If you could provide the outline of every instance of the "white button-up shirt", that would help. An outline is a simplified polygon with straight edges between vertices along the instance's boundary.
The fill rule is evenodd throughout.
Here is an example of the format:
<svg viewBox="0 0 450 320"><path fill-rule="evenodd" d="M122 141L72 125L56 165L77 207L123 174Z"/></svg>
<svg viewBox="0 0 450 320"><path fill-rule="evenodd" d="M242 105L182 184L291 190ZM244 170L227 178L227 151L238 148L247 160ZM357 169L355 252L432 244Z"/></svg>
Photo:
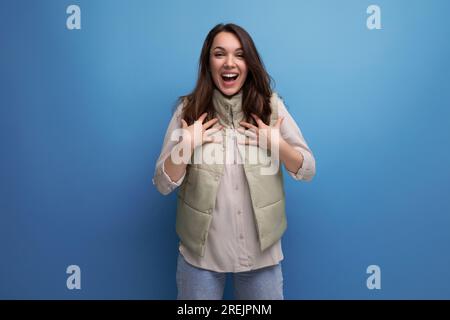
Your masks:
<svg viewBox="0 0 450 320"><path fill-rule="evenodd" d="M206 243L205 252L203 257L190 252L180 241L179 250L187 262L197 267L218 272L243 272L277 264L283 259L281 239L262 252L260 248L249 188L241 160L230 164L224 164L224 169L218 189L215 208L212 213L212 219ZM280 132L282 138L303 155L304 161L301 168L295 173L287 171L294 179L309 181L315 174L315 158L306 143L298 126L283 104L279 102L278 115L285 118L281 125ZM161 193L168 194L180 185L184 181L184 176L178 181L172 181L164 170L164 163L176 143L170 140L170 135L173 130L181 127L182 104L180 104L174 114L168 126L161 153L157 162L153 182ZM235 144L227 144L236 149L230 152L240 158L240 154L237 150L237 140L234 138Z"/></svg>

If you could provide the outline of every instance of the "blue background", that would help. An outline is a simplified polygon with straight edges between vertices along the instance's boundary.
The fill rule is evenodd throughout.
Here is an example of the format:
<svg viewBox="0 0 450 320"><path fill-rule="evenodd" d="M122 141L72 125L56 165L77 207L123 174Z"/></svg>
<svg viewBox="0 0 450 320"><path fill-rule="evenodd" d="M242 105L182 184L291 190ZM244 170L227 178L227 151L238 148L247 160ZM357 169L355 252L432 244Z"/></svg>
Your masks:
<svg viewBox="0 0 450 320"><path fill-rule="evenodd" d="M316 157L317 174L311 183L298 182L286 176L288 230L283 238L285 293L286 299L369 299L450 298L450 154L449 150L450 124L450 48L449 1L359 1L260 1L111 1L0 1L0 298L56 299L174 299L176 295L175 273L178 239L175 232L175 192L164 198L150 182L176 98L193 90L201 46L208 31L218 22L235 22L250 32L280 93ZM66 268L73 263L82 268L81 290L66 289ZM66 7L72 3L81 6L81 30L66 29ZM382 30L368 30L366 8L373 3L381 7ZM368 290L366 268L373 263L381 267L381 290ZM231 282L228 278L225 298L232 298Z"/></svg>

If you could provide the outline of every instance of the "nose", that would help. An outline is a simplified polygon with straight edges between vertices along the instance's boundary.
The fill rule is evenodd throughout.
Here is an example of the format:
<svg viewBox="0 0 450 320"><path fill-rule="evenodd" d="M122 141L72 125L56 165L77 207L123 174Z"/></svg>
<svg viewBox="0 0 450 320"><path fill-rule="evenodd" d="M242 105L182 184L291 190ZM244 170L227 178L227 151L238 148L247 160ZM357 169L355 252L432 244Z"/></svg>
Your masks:
<svg viewBox="0 0 450 320"><path fill-rule="evenodd" d="M231 55L227 55L225 62L225 68L233 68L231 67L235 66L234 59L233 60L233 55L229 54Z"/></svg>

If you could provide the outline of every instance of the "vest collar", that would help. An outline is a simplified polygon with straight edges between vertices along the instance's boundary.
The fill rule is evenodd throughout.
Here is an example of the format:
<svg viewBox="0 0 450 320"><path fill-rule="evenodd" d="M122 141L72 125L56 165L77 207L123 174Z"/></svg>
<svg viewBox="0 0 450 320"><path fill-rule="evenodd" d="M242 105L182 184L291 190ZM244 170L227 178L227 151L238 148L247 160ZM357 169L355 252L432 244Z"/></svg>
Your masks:
<svg viewBox="0 0 450 320"><path fill-rule="evenodd" d="M239 125L240 120L241 121L243 117L242 106L242 89L236 94L230 97L228 97L222 94L221 91L215 88L213 94L213 100L214 108L221 124L229 127L233 122L236 129Z"/></svg>

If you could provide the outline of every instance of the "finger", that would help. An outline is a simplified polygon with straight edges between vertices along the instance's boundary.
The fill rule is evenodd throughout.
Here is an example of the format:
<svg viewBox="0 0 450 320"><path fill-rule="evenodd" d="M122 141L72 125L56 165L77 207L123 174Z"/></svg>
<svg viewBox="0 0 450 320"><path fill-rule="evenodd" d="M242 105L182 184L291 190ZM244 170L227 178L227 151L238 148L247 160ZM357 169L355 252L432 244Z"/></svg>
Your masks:
<svg viewBox="0 0 450 320"><path fill-rule="evenodd" d="M259 135L260 132L259 129L256 129L256 130L253 128L245 130L246 133L243 134L248 134Z"/></svg>
<svg viewBox="0 0 450 320"><path fill-rule="evenodd" d="M256 132L257 130L259 128L249 123L243 121L239 123L241 124L241 125L249 129L254 129Z"/></svg>
<svg viewBox="0 0 450 320"><path fill-rule="evenodd" d="M218 128L212 128L207 130L206 129L205 134L209 136L210 135L211 135L221 130Z"/></svg>
<svg viewBox="0 0 450 320"><path fill-rule="evenodd" d="M256 138L257 135L256 134L252 129L246 130L242 128L238 128L237 131L246 136Z"/></svg>
<svg viewBox="0 0 450 320"><path fill-rule="evenodd" d="M257 141L257 139L255 138L244 136L243 138L242 136L238 138L238 144L247 145L252 143L256 143Z"/></svg>
<svg viewBox="0 0 450 320"><path fill-rule="evenodd" d="M206 112L204 113L199 117L197 121L200 121L202 124L203 122L207 116L208 115Z"/></svg>
<svg viewBox="0 0 450 320"><path fill-rule="evenodd" d="M215 137L213 136L209 137L203 137L203 142L206 143L211 143L215 141Z"/></svg>
<svg viewBox="0 0 450 320"><path fill-rule="evenodd" d="M188 126L187 122L183 119L181 119L182 124L182 128L187 128Z"/></svg>
<svg viewBox="0 0 450 320"><path fill-rule="evenodd" d="M203 129L205 130L212 126L213 125L218 121L218 118L213 118L215 119L210 120L204 124L203 125Z"/></svg>
<svg viewBox="0 0 450 320"><path fill-rule="evenodd" d="M238 144L243 145L247 145L248 144L245 140L243 141L238 141Z"/></svg>
<svg viewBox="0 0 450 320"><path fill-rule="evenodd" d="M246 138L242 139L238 139L238 142L237 143L241 145L248 145L248 139Z"/></svg>
<svg viewBox="0 0 450 320"><path fill-rule="evenodd" d="M244 141L239 141L238 144L243 145L251 145L258 146L258 145L257 141L253 140L249 140L247 139Z"/></svg>
<svg viewBox="0 0 450 320"><path fill-rule="evenodd" d="M253 135L251 132L250 134L243 136L238 136L238 140L255 141L256 141L257 143L258 139L257 135Z"/></svg>
<svg viewBox="0 0 450 320"><path fill-rule="evenodd" d="M223 141L222 137L212 136L208 136L210 137L204 137L203 140L204 143L218 143L218 144L223 142Z"/></svg>
<svg viewBox="0 0 450 320"><path fill-rule="evenodd" d="M256 114L252 113L251 114L252 116L255 120L259 127L263 127L265 125L262 121Z"/></svg>
<svg viewBox="0 0 450 320"><path fill-rule="evenodd" d="M243 125L242 127L239 127L235 130L242 131L246 131L257 132L259 131L257 127L254 126L250 128L245 129Z"/></svg>

